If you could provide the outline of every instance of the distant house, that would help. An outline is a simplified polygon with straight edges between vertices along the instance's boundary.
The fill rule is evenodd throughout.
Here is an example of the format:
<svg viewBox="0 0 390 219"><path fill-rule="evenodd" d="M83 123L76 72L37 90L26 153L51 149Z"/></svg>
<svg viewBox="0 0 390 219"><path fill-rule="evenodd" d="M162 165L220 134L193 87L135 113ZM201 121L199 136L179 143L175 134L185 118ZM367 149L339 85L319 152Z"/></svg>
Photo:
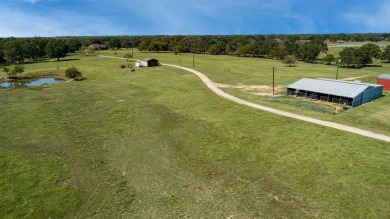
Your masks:
<svg viewBox="0 0 390 219"><path fill-rule="evenodd" d="M90 44L92 45L88 46L89 48L97 50L107 50L108 49L106 45L102 44Z"/></svg>
<svg viewBox="0 0 390 219"><path fill-rule="evenodd" d="M146 59L141 60L140 64L142 64L142 66L147 67L149 67L158 66L159 64L158 60L156 59L144 58Z"/></svg>
<svg viewBox="0 0 390 219"><path fill-rule="evenodd" d="M390 91L390 74L380 74L382 75L378 76L377 80L377 84L383 85L384 86L384 90Z"/></svg>

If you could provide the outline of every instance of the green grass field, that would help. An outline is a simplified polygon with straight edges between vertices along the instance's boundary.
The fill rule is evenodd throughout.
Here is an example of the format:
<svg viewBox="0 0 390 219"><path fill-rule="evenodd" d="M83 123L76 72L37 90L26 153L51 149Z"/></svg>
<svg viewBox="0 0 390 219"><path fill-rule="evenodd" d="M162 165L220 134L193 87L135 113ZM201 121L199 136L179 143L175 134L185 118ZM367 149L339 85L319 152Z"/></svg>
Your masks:
<svg viewBox="0 0 390 219"><path fill-rule="evenodd" d="M62 73L67 67L76 66L87 79L80 82L68 82L36 88L0 89L0 169L0 215L8 218L229 218L388 218L390 197L390 149L387 143L259 111L233 103L216 96L195 76L187 72L163 66L138 69L134 72L117 67L127 61L95 57L82 57L74 54L58 62L49 60L41 63L25 64L26 74L57 73ZM273 65L278 69L278 84L285 85L301 77L317 74L322 78L334 74L334 67L299 63L297 67L287 68L277 61L260 59L219 56L195 55L195 68L205 73L213 80L220 83L270 85ZM341 123L359 124L365 115L368 123L359 126L379 130L374 121L381 121L385 128L389 126L386 114L389 101L385 98L336 116ZM192 67L192 54L175 55L168 53L135 53L136 58L152 57L168 63ZM236 89L226 90L243 98L271 105L275 103ZM356 70L341 70L346 78L364 74L374 76L379 70L367 68ZM304 114L331 119L335 117L297 109ZM118 57L129 51L119 50ZM376 109L381 113L368 115ZM114 51L106 51L106 55L113 55ZM292 107L284 108L294 111Z"/></svg>
<svg viewBox="0 0 390 219"><path fill-rule="evenodd" d="M219 56L201 55L197 54L195 57L195 69L204 73L213 81L219 83L233 85L265 85L272 89L272 68L275 67L275 86L282 86L283 88L276 92L285 92L284 87L304 77L311 78L336 78L337 67L333 65L330 66L322 64L308 64L299 61L295 67L286 67L278 60L274 60L255 58L240 58L228 56ZM367 104L357 107L336 115L314 111L309 109L295 106L290 104L286 104L282 101L270 101L268 97L256 95L256 91L250 91L234 88L221 88L226 92L246 100L268 106L304 115L357 127L388 135L390 135L390 117L387 115L390 110L390 92L385 91L383 97ZM376 83L376 78L379 74L386 73L390 73L390 63L382 63L378 60L374 60L375 67L369 67L358 69L338 68L338 79L348 79L355 78L364 82L371 83ZM140 59L147 57L157 58L162 62L180 65L193 68L193 54L187 54L175 55L171 53L134 53L135 58ZM118 51L116 56L121 57L129 51L124 50ZM330 48L328 53L336 53L339 48ZM113 55L114 51L107 51L105 55Z"/></svg>

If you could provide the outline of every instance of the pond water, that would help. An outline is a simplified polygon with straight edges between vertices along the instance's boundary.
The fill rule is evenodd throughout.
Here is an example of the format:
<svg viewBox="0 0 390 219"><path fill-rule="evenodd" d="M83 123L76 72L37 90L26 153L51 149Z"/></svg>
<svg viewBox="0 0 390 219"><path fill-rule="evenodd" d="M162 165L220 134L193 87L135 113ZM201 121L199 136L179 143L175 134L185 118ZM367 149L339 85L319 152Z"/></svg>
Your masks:
<svg viewBox="0 0 390 219"><path fill-rule="evenodd" d="M6 82L0 82L0 88L10 88L25 87L29 87L40 86L46 84L55 84L63 81L64 80L53 78L38 78L40 79L26 80L17 80Z"/></svg>

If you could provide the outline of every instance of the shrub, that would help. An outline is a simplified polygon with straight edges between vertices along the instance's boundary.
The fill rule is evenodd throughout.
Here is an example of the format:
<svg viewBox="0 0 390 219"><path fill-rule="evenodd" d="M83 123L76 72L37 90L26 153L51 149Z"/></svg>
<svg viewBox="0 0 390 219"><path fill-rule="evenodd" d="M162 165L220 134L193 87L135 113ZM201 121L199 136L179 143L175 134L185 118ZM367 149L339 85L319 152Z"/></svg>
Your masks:
<svg viewBox="0 0 390 219"><path fill-rule="evenodd" d="M8 67L2 67L2 69L7 75L8 73L8 77L14 77L18 74L20 74L24 72L24 67L21 65L15 65L11 71Z"/></svg>
<svg viewBox="0 0 390 219"><path fill-rule="evenodd" d="M12 68L12 73L13 75L20 74L24 72L24 67L21 65L15 65L13 69Z"/></svg>
<svg viewBox="0 0 390 219"><path fill-rule="evenodd" d="M10 73L10 69L7 67L2 67L2 69L7 75L8 73L9 78L11 76Z"/></svg>
<svg viewBox="0 0 390 219"><path fill-rule="evenodd" d="M128 53L127 53L124 55L124 59L125 57L128 62L129 60L130 59L134 57L130 54Z"/></svg>
<svg viewBox="0 0 390 219"><path fill-rule="evenodd" d="M80 71L76 68L75 67L71 67L67 69L66 68L65 75L65 76L71 78L82 77L82 75Z"/></svg>
<svg viewBox="0 0 390 219"><path fill-rule="evenodd" d="M295 65L296 61L296 57L293 55L287 55L287 57L286 55L282 61L282 63L286 64L286 66L290 66L290 67L294 65Z"/></svg>

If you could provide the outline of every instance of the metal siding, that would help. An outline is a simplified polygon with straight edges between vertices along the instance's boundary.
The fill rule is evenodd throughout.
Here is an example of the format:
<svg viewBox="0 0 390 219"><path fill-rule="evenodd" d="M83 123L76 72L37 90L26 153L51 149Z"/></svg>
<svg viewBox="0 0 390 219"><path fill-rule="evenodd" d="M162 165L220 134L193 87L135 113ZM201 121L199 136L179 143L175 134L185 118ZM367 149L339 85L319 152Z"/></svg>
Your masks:
<svg viewBox="0 0 390 219"><path fill-rule="evenodd" d="M320 93L349 98L354 98L357 96L370 86L361 84L351 83L346 83L342 81L331 80L317 79L313 79L303 78L298 81L288 86L288 88L292 88L296 90L303 90L318 93Z"/></svg>
<svg viewBox="0 0 390 219"><path fill-rule="evenodd" d="M352 107L355 107L361 105L361 99L362 93L360 94L353 99L352 103Z"/></svg>
<svg viewBox="0 0 390 219"><path fill-rule="evenodd" d="M383 85L384 86L384 90L386 90L390 91L390 79L386 79L378 78L377 80L377 84Z"/></svg>
<svg viewBox="0 0 390 219"><path fill-rule="evenodd" d="M384 88L379 87L375 87L375 88L368 90L364 92L363 93L363 100L361 104L363 104L371 101L378 98L382 95L382 89Z"/></svg>

